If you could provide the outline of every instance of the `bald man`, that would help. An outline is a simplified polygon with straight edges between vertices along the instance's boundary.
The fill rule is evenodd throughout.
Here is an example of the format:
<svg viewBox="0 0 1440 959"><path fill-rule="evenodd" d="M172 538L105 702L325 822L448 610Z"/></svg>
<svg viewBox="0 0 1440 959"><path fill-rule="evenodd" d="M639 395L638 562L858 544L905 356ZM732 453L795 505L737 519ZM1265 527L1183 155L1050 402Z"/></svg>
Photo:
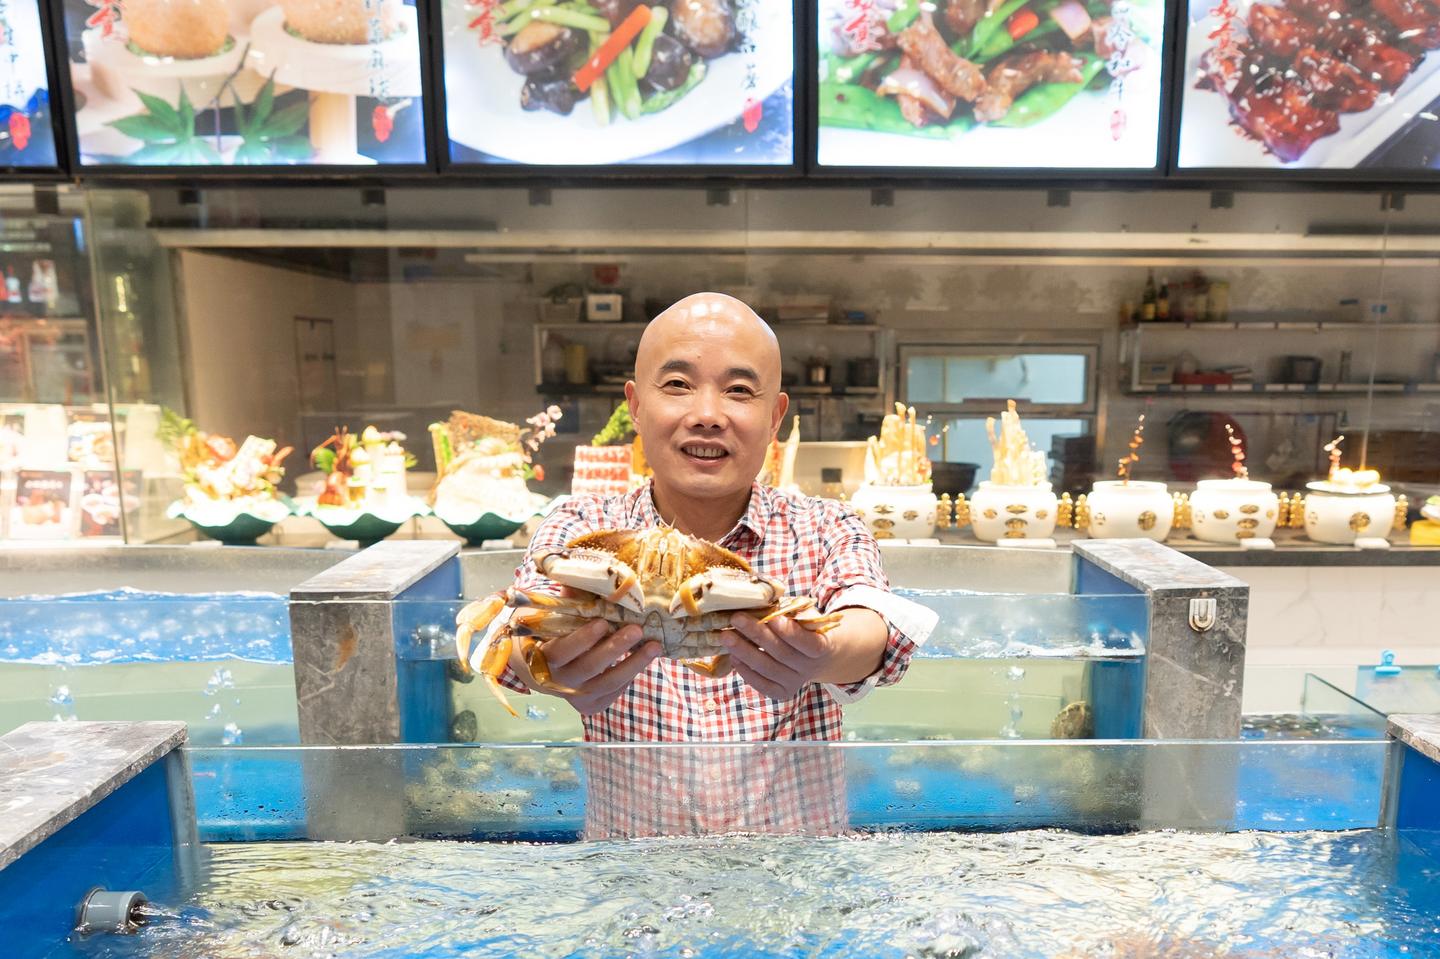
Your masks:
<svg viewBox="0 0 1440 959"><path fill-rule="evenodd" d="M655 318L641 336L633 379L624 387L628 405L654 476L648 485L622 496L571 498L537 529L515 583L523 589L555 587L530 560L538 549L554 548L595 529L646 529L663 523L719 544L742 556L758 573L786 585L788 595L813 597L819 610L840 613L839 626L820 635L782 616L763 625L745 613L734 613L725 640L733 671L710 678L662 656L660 646L631 624L616 630L600 619L545 645L554 684L576 691L564 697L581 713L588 741L839 739L843 704L857 700L876 685L897 682L936 622L930 611L889 594L877 545L861 520L842 503L773 490L754 481L789 406L781 387L781 355L773 332L745 303L723 294L701 293L684 298ZM517 654L502 682L519 692L536 687Z"/></svg>

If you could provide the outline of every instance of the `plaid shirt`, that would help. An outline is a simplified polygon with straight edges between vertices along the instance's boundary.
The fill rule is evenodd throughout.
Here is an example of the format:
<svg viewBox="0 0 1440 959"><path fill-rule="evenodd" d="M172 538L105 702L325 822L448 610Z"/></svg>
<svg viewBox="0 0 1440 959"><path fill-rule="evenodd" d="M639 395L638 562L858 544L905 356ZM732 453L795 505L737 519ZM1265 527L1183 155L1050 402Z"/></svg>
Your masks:
<svg viewBox="0 0 1440 959"><path fill-rule="evenodd" d="M854 701L877 685L894 684L903 676L914 650L928 636L929 629L910 627L910 635L900 632L884 601L904 602L883 592L889 588L875 540L855 512L840 502L781 492L755 483L745 515L718 544L742 556L758 574L780 581L789 595L813 597L822 612L860 605L878 611L892 626L879 670L863 681L842 685L811 683L788 701L774 701L748 685L736 672L717 679L703 676L671 659L659 657L605 711L582 717L588 741L689 741L838 740L842 732L842 703ZM560 547L577 536L601 529L647 529L662 523L648 485L622 496L576 496L555 509L536 531L514 584L519 588L553 588L555 584L537 571L532 558L537 549ZM515 691L529 691L509 669L500 681Z"/></svg>

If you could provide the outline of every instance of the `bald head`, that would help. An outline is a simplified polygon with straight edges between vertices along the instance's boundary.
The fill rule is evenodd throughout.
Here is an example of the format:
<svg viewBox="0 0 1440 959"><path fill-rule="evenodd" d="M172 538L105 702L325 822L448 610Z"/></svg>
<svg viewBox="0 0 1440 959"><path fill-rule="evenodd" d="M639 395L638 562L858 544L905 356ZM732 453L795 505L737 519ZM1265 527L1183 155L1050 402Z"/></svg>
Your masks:
<svg viewBox="0 0 1440 959"><path fill-rule="evenodd" d="M625 387L630 411L653 473L653 495L663 517L688 533L719 540L744 511L754 481L787 408L788 398L781 390L781 359L777 339L767 324L739 299L714 292L687 296L664 311L646 327L637 350L635 376Z"/></svg>
<svg viewBox="0 0 1440 959"><path fill-rule="evenodd" d="M664 364L673 360L678 346L695 341L724 345L727 354L735 359L737 366L748 366L763 390L772 395L780 389L781 357L778 342L771 328L744 302L726 294L703 292L685 297L663 311L644 330L637 350L635 374L636 381L643 381L651 376Z"/></svg>

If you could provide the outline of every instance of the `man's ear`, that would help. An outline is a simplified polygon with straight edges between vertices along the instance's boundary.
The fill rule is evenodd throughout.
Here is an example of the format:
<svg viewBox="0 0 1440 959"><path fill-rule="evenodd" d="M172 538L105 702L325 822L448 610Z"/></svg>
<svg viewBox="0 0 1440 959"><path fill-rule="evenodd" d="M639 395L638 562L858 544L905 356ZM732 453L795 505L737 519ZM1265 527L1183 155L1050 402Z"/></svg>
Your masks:
<svg viewBox="0 0 1440 959"><path fill-rule="evenodd" d="M782 391L777 394L777 399L774 412L772 418L772 426L771 430L772 438L778 438L778 429L783 422L789 407L789 395Z"/></svg>
<svg viewBox="0 0 1440 959"><path fill-rule="evenodd" d="M634 380L630 380L625 383L624 391L635 434L639 436L638 415L638 392L636 384Z"/></svg>

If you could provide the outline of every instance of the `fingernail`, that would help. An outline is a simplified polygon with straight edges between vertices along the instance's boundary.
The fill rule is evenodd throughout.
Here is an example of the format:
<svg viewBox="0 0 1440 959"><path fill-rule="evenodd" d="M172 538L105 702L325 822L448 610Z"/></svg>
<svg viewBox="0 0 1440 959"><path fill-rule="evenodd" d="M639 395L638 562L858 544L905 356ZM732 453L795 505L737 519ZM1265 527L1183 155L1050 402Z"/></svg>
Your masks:
<svg viewBox="0 0 1440 959"><path fill-rule="evenodd" d="M727 648L732 648L735 644L735 640L733 636L727 633L728 634L722 634L719 640L721 645Z"/></svg>

